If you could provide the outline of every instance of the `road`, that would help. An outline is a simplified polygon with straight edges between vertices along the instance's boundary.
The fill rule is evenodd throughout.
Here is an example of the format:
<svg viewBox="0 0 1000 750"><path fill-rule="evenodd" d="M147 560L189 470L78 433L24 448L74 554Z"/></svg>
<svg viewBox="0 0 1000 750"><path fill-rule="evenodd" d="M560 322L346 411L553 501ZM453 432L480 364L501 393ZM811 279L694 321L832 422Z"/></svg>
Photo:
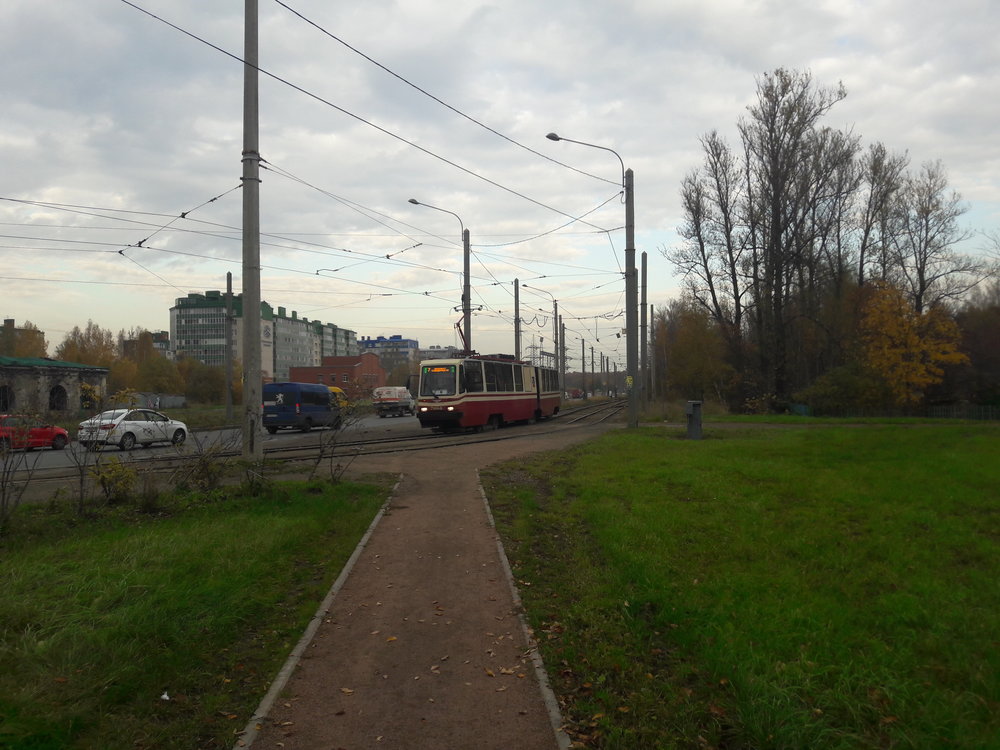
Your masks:
<svg viewBox="0 0 1000 750"><path fill-rule="evenodd" d="M350 419L343 429L344 436L349 439L397 435L420 434L421 429L415 417L379 418L373 414ZM27 452L20 451L13 453L11 459L18 462L18 468L30 467L35 471L74 467L87 460L87 452L74 441L62 451L39 449ZM238 449L241 444L241 434L235 427L226 429L198 431L189 435L188 443L198 442L202 450L218 445L229 446ZM283 430L273 435L262 432L264 447L294 444L308 439L309 434L294 430ZM128 454L130 459L138 462L175 453L178 449L173 446L164 444L144 448L138 447ZM116 455L122 452L116 447L103 448L104 455ZM194 445L188 445L180 450L190 450Z"/></svg>

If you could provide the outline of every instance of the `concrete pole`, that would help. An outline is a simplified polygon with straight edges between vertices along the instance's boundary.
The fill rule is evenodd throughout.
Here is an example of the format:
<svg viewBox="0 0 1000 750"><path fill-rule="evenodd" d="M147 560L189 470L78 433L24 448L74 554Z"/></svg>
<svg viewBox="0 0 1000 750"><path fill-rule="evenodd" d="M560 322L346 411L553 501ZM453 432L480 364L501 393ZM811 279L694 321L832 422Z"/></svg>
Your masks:
<svg viewBox="0 0 1000 750"><path fill-rule="evenodd" d="M227 271L226 311L225 320L225 374L226 382L225 393L226 423L231 425L233 418L233 390L232 386L233 374L233 334L232 330L233 314L232 273Z"/></svg>
<svg viewBox="0 0 1000 750"><path fill-rule="evenodd" d="M514 321L515 325L514 330L514 356L516 360L520 360L521 356L521 322L519 308L519 280L515 278L514 283Z"/></svg>
<svg viewBox="0 0 1000 750"><path fill-rule="evenodd" d="M625 169L625 195L626 215L625 220L626 242L625 254L626 266L626 303L627 384L629 388L628 401L628 428L638 427L638 343L637 274L635 260L634 219L634 194L633 173L632 169Z"/></svg>
<svg viewBox="0 0 1000 750"><path fill-rule="evenodd" d="M559 362L559 349L558 302L553 297L553 348L554 368L558 373L560 369Z"/></svg>
<svg viewBox="0 0 1000 750"><path fill-rule="evenodd" d="M639 379L641 404L645 405L649 398L647 346L647 254L644 250L641 254L640 320L640 375Z"/></svg>
<svg viewBox="0 0 1000 750"><path fill-rule="evenodd" d="M463 304L464 336L468 353L471 354L474 350L471 337L472 331L471 297L470 294L470 235L469 230L463 228L464 273L463 290Z"/></svg>
<svg viewBox="0 0 1000 750"><path fill-rule="evenodd" d="M259 177L258 30L258 0L245 0L244 130L242 160L243 217L242 238L243 280L243 396L242 451L244 459L257 463L263 460L262 427L260 255Z"/></svg>

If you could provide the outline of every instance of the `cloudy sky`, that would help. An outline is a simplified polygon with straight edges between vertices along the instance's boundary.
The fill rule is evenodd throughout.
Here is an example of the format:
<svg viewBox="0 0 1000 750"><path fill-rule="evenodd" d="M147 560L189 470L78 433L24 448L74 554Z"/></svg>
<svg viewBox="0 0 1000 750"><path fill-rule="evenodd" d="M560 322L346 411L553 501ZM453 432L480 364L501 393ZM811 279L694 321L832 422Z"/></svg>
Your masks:
<svg viewBox="0 0 1000 750"><path fill-rule="evenodd" d="M462 262L459 219L472 235L473 347L484 352L513 352L513 279L520 279L525 349L551 342L551 300L558 299L572 352L581 340L623 364L623 241L620 162L609 152L545 139L548 132L614 149L635 173L637 250L648 256L648 301L661 306L677 294L677 281L660 251L676 242L681 177L700 162L698 137L715 128L735 143L736 124L754 98L757 76L780 67L810 71L816 83L849 91L825 122L909 155L913 166L939 158L968 207L966 227L995 233L1000 225L1000 4L993 0L525 0L370 0L349 3L314 0L260 0L260 103L262 298L275 306L372 336L402 334L426 346L457 344ZM227 271L241 290L241 168L243 90L243 2L197 0L5 0L0 6L0 261L0 315L43 328L52 351L74 325L167 330L173 300L192 292L224 288ZM409 204L411 197L458 215Z"/></svg>

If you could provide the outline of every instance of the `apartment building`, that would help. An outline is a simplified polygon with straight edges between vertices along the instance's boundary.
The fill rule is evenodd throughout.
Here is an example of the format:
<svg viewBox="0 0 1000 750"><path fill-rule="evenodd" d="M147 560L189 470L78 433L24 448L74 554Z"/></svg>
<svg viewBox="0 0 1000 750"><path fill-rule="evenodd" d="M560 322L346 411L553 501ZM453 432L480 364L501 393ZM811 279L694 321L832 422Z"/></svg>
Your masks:
<svg viewBox="0 0 1000 750"><path fill-rule="evenodd" d="M319 365L325 356L353 356L359 353L356 332L331 324L299 317L296 311L289 312L283 307L274 308L264 300L260 308L261 330L261 368L264 381L288 381L290 368ZM225 366L227 317L225 291L211 290L204 293L193 293L178 299L170 311L170 330L171 352L174 357L191 356L211 366ZM228 322L232 352L235 359L242 359L244 314L241 294L233 294L232 299L232 317Z"/></svg>

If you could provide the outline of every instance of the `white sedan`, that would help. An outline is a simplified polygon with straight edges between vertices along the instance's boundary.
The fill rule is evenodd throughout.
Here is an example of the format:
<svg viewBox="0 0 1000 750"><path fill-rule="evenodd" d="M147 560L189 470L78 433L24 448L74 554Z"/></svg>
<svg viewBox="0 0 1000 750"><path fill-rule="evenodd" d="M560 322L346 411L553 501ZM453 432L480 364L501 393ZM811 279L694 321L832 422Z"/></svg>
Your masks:
<svg viewBox="0 0 1000 750"><path fill-rule="evenodd" d="M79 424L77 441L86 448L94 448L101 445L116 445L122 450L131 450L137 443L145 447L153 443L164 442L180 446L186 439L188 430L184 423L170 418L163 414L149 409L119 409L103 412Z"/></svg>

